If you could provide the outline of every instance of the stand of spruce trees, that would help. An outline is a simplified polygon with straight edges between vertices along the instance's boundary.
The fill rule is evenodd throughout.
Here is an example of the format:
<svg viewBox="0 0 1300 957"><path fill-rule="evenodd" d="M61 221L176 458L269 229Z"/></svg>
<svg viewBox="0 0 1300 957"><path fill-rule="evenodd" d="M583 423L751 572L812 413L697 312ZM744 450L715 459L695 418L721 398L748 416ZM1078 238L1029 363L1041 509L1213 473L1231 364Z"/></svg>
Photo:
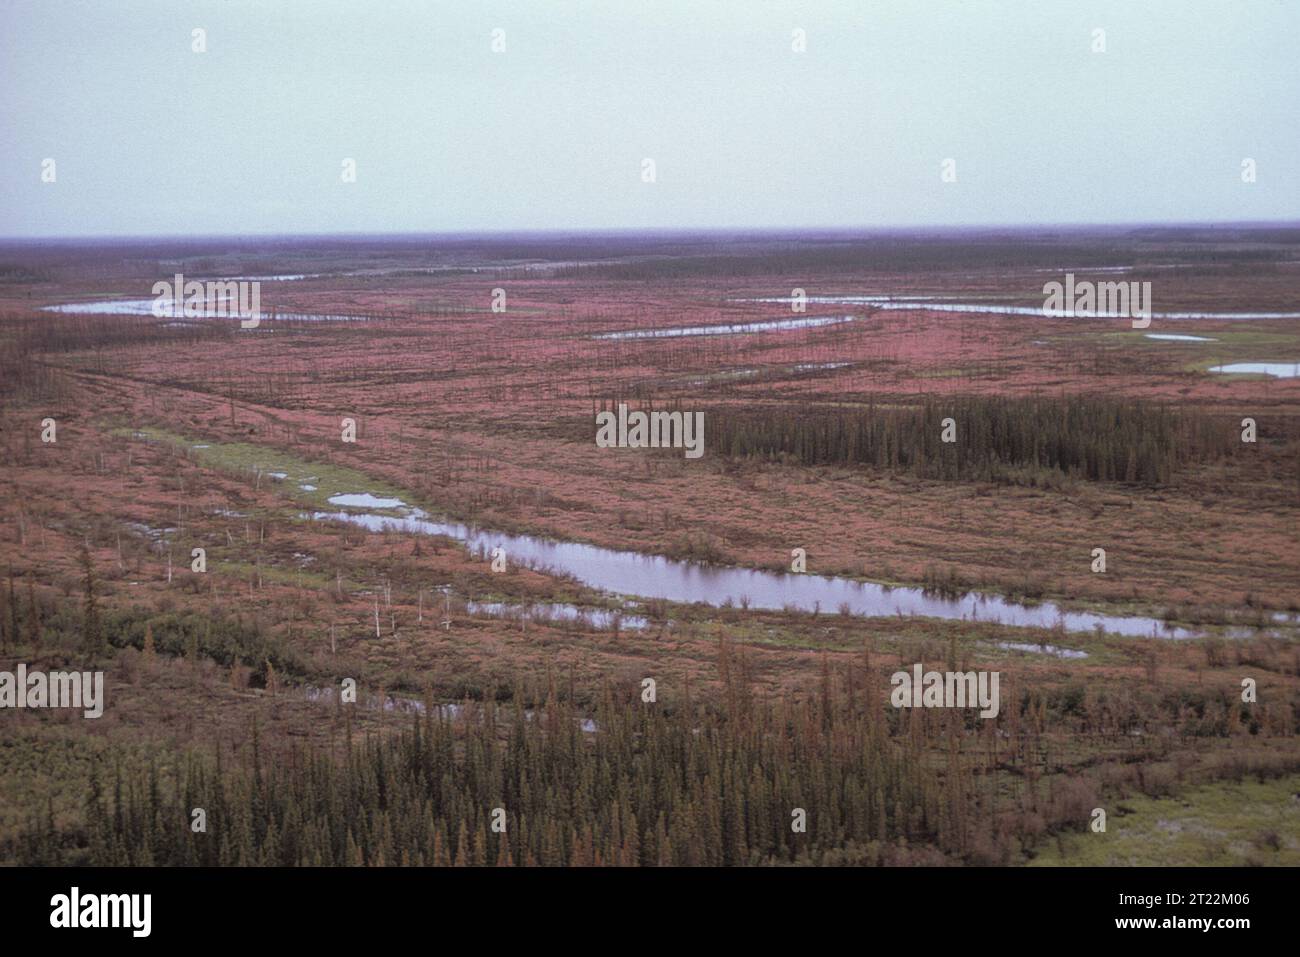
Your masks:
<svg viewBox="0 0 1300 957"><path fill-rule="evenodd" d="M1180 466L1219 458L1241 443L1230 422L1194 411L1146 401L1086 396L1041 397L957 396L925 398L918 406L870 404L850 408L782 403L779 407L710 409L706 414L706 440L711 449L729 457L792 461L806 465L861 465L913 474L928 479L1033 482L1058 474L1094 481L1156 485L1169 483ZM943 442L944 419L952 418L956 441Z"/></svg>
<svg viewBox="0 0 1300 957"><path fill-rule="evenodd" d="M161 779L157 763L131 771L101 764L91 781L83 828L60 830L40 812L18 840L17 858L24 863L82 863L94 865L728 865L839 860L876 863L916 842L932 861L963 849L979 800L965 791L971 776L926 753L924 736L899 732L876 696L842 694L758 705L732 689L722 710L606 701L597 710L598 731L583 730L580 714L552 690L539 710L470 703L456 717L430 706L405 729L354 737L350 729L342 758L323 747L268 759L253 738L252 758L241 764L193 754ZM190 827L194 808L206 810L206 832L196 833ZM494 808L503 808L504 833L493 828ZM806 813L806 830L796 829L797 808Z"/></svg>

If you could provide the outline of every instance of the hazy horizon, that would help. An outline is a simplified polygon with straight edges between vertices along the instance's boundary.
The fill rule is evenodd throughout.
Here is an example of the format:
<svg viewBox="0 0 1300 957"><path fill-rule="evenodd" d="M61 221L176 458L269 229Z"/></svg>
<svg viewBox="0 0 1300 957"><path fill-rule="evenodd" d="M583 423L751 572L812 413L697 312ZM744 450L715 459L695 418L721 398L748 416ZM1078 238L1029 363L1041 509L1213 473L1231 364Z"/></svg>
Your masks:
<svg viewBox="0 0 1300 957"><path fill-rule="evenodd" d="M347 3L200 2L177 8L130 2L108 8L55 0L0 9L1 236L6 240L740 232L784 233L1095 227L1277 225L1300 220L1300 126L1295 117L1300 68L1290 43L1300 32L1300 4L1101 3L1086 11L1017 0L975 5L948 0L903 7L826 2L764 4L664 2L648 12L579 2L490 2L465 11L403 1L370 8ZM955 159L956 182L941 179L946 159ZM355 182L343 182L344 160L355 160ZM1242 181L1246 158L1256 163L1256 181ZM55 160L54 182L41 181L47 159ZM192 50L197 28L204 29L205 53ZM654 182L642 179L645 159L654 160ZM1105 30L1105 52L1094 52L1097 28Z"/></svg>
<svg viewBox="0 0 1300 957"><path fill-rule="evenodd" d="M842 238L846 240L866 239L888 235L948 235L994 233L1049 233L1053 231L1126 233L1144 228L1191 230L1199 229L1234 230L1300 229L1300 220L1285 219L1272 221L1151 221L1075 223L1001 223L778 227L752 226L730 227L601 227L511 228L464 230L424 230L300 232L77 234L0 235L0 244L97 244L106 242L143 243L158 241L287 241L439 239L458 240L519 238L650 237L670 238L740 236L768 239Z"/></svg>

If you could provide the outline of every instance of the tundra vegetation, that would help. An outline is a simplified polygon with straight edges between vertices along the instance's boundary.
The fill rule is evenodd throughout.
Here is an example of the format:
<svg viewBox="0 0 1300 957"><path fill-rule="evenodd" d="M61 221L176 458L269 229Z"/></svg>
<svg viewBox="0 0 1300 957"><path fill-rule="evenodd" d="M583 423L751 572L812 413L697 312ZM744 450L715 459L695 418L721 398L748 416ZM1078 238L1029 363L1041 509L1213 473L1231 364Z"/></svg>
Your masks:
<svg viewBox="0 0 1300 957"><path fill-rule="evenodd" d="M610 237L15 245L0 249L0 669L104 670L104 716L34 709L0 711L0 860L23 863L222 864L999 864L1299 862L1300 714L1300 380L1213 375L1218 363L1300 360L1300 319L1223 319L1233 312L1288 312L1300 300L1300 232L1260 230L1085 230L1069 236ZM1176 640L921 617L859 617L835 608L760 610L745 599L694 605L599 593L576 579L469 549L455 540L382 526L416 508L453 522L721 565L790 572L792 549L804 549L807 572L960 596L973 591L1176 624L1197 637ZM1153 341L1119 321L835 305L851 322L700 337L597 338L611 332L764 322L799 316L780 298L915 295L953 303L1040 305L1044 275L1106 266L1153 285L1158 309L1218 314L1150 328L1200 339ZM147 297L153 283L181 271L195 277L302 275L262 285L263 321L49 312L43 306ZM989 720L969 709L891 708L890 674L915 667L1000 673L1001 707ZM705 451L597 447L593 413L617 407L702 413ZM330 498L365 493L384 500L369 528L320 516L345 510Z"/></svg>

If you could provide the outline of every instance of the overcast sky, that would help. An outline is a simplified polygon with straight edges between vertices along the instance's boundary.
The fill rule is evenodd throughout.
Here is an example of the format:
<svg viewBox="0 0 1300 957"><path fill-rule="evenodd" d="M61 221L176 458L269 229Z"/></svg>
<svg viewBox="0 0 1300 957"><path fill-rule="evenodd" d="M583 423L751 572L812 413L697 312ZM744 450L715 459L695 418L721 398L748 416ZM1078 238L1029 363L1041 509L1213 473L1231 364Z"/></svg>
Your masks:
<svg viewBox="0 0 1300 957"><path fill-rule="evenodd" d="M1300 0L821 0L569 0L216 0L212 2L0 0L0 236L210 234L616 228L845 227L1300 219ZM1255 160L1257 182L1241 181L1245 158ZM943 160L955 159L956 182L942 182ZM193 52L195 28L206 30L206 53ZM342 182L344 159L355 160L356 182ZM494 29L504 31L505 52L492 51ZM642 181L645 159L654 160L655 182ZM795 29L806 31L806 51L794 51ZM1093 52L1096 28L1104 29L1105 52ZM51 158L56 181L41 182Z"/></svg>

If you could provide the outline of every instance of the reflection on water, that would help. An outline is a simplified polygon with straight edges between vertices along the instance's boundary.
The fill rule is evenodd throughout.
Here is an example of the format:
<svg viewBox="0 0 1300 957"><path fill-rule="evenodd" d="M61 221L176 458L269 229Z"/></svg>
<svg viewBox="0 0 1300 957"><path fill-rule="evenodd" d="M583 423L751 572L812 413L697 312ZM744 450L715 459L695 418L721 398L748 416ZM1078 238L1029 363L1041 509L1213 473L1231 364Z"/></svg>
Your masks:
<svg viewBox="0 0 1300 957"><path fill-rule="evenodd" d="M381 498L368 493L346 493L333 495L328 499L329 503L345 507L358 508L392 509L404 507L402 500L395 498Z"/></svg>
<svg viewBox="0 0 1300 957"><path fill-rule="evenodd" d="M1034 316L1045 317L1045 308L977 303L938 302L934 296L907 295L903 296L883 295L845 295L841 296L811 296L802 301L815 304L868 305L881 310L920 310L940 312ZM1152 319L1208 319L1241 320L1300 318L1300 312L1151 312ZM790 297L771 297L748 299L733 299L732 302L781 303L789 304L796 301ZM1129 318L1117 313L1095 313L1077 318ZM1065 310L1062 314L1052 318L1076 318L1072 310Z"/></svg>
<svg viewBox="0 0 1300 957"><path fill-rule="evenodd" d="M493 602L466 601L465 607L468 614L516 620L524 619L543 623L555 621L574 622L584 626L602 630L612 629L617 625L620 630L638 630L646 627L648 623L645 618L605 609L582 608L566 603L534 603L524 604Z"/></svg>
<svg viewBox="0 0 1300 957"><path fill-rule="evenodd" d="M1293 378L1300 377L1300 363L1268 362L1239 362L1212 367L1209 371L1216 373L1256 374L1264 374L1281 378Z"/></svg>
<svg viewBox="0 0 1300 957"><path fill-rule="evenodd" d="M815 327L852 322L858 317L852 316L832 316L828 317L810 317L794 319L782 319L742 323L656 329L631 330L593 335L592 339L633 339L696 336L730 335Z"/></svg>
<svg viewBox="0 0 1300 957"><path fill-rule="evenodd" d="M1068 631L1094 632L1100 629L1116 635L1194 638L1196 633L1149 618L1113 616L1062 610L1049 602L1029 607L992 595L969 594L960 598L946 597L909 587L888 588L879 584L832 577L703 565L630 551L495 532L457 523L431 520L422 510L403 506L404 515L397 516L351 511L311 513L314 519L346 522L377 531L386 527L409 533L445 536L465 543L472 551L487 554L500 545L510 561L573 576L590 587L613 594L719 606L730 605L760 609L836 612L842 609L863 616L916 616L999 623L1014 627L1063 628Z"/></svg>
<svg viewBox="0 0 1300 957"><path fill-rule="evenodd" d="M67 314L102 315L154 316L155 298L142 299L115 299L53 305L41 307L42 311ZM233 306L223 306L218 304L229 300L214 300L204 303L204 309L197 315L187 314L184 299L179 305L173 300L166 300L159 305L160 318L188 319L238 319ZM271 315L264 313L260 319L267 321L271 319L301 321L338 321L359 320L363 317L349 315L319 314L278 311Z"/></svg>
<svg viewBox="0 0 1300 957"><path fill-rule="evenodd" d="M1063 648L1048 644L1037 644L1002 641L994 642L997 647L1008 650L1021 651L1027 653L1040 653L1064 659L1080 659L1088 657L1088 653L1080 650Z"/></svg>

